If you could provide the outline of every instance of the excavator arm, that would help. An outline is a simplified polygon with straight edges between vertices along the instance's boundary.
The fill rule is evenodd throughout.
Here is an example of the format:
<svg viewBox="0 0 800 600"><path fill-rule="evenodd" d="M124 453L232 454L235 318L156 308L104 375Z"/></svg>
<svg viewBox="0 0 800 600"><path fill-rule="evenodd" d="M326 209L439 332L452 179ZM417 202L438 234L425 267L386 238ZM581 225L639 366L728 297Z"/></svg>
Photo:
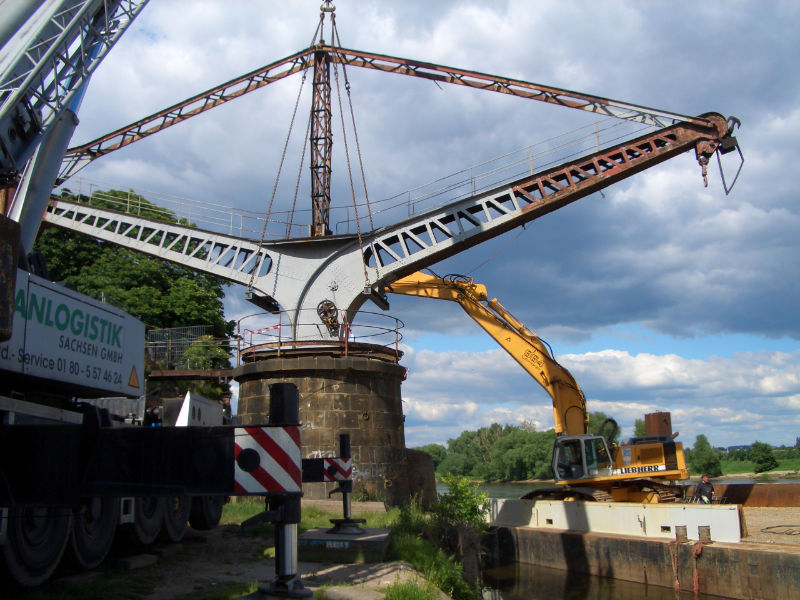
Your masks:
<svg viewBox="0 0 800 600"><path fill-rule="evenodd" d="M552 398L555 422L556 434L578 435L587 433L588 417L584 395L571 373L556 361L543 341L503 307L496 298L489 300L485 285L475 283L469 278L442 278L418 272L387 285L385 290L390 293L444 300L455 302L538 382Z"/></svg>
<svg viewBox="0 0 800 600"><path fill-rule="evenodd" d="M552 464L556 488L538 488L522 497L533 499L587 499L599 501L672 502L680 495L680 489L668 483L672 480L681 480L689 478L682 444L671 439L643 439L621 445L611 444L601 435L588 434L588 417L584 395L570 372L557 362L544 342L511 314L495 299L489 300L485 286L474 283L471 278L452 276L441 278L418 272L396 281L384 288L386 292L455 302L514 358L552 397L557 438L554 446Z"/></svg>

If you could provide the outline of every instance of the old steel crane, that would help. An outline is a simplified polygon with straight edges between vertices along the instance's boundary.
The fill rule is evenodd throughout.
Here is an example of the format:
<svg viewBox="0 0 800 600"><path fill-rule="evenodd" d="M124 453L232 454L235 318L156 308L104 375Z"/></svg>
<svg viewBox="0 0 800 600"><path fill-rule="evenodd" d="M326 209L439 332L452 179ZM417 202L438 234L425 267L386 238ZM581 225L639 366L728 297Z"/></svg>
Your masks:
<svg viewBox="0 0 800 600"><path fill-rule="evenodd" d="M526 223L689 150L694 150L705 177L707 163L716 152L725 153L739 149L732 131L739 122L713 112L694 117L520 80L320 43L220 85L66 152L60 175L61 182L93 160L290 75L314 68L314 91L310 140L312 148L312 221L309 238L274 241L255 240L184 227L56 199L52 201L44 220L50 223L169 260L248 286L249 298L264 308L285 311L292 323L294 340L337 339L337 329L307 322L300 314L313 314L322 306L345 314L350 323L367 298L388 309L383 287L398 279ZM654 126L655 131L425 213L357 235L330 235L328 212L330 197L330 66L339 64L406 75L514 96ZM320 27L327 7L333 22L333 11L324 4Z"/></svg>

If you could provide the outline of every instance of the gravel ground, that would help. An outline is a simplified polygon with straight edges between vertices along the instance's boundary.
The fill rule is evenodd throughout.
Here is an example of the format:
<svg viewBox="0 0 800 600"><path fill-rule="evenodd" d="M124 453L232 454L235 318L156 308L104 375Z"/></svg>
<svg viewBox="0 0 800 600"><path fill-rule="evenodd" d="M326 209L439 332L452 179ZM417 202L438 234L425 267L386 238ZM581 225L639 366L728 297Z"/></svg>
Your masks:
<svg viewBox="0 0 800 600"><path fill-rule="evenodd" d="M800 507L745 507L743 509L747 536L741 541L748 542L800 546Z"/></svg>
<svg viewBox="0 0 800 600"><path fill-rule="evenodd" d="M103 584L104 580L114 586L126 586L132 581L160 581L159 585L152 590L139 587L125 594L126 598L138 600L171 600L199 596L203 598L214 597L214 589L228 583L252 584L270 581L275 575L275 560L264 556L264 549L272 544L270 539L253 536L242 536L231 527L220 527L210 532L197 532L190 529L181 544L169 545L156 544L144 554L112 557L98 570L83 574L63 573L47 585L56 588L61 583L87 588ZM424 579L409 565L400 560L377 564L329 564L300 562L298 567L304 586L312 591L324 587L327 600L379 600L385 596L381 591L393 583L414 581L422 583ZM28 598L24 592L21 598Z"/></svg>

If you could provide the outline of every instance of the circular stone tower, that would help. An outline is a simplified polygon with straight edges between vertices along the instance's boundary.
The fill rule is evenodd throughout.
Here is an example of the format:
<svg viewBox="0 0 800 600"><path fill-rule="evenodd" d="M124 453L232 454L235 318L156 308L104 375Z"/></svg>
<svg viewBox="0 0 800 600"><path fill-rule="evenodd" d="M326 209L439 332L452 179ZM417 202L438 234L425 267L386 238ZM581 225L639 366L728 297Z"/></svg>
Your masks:
<svg viewBox="0 0 800 600"><path fill-rule="evenodd" d="M328 342L323 345L293 345L288 348L276 348L270 344L251 347L241 353L242 364L234 372L234 378L239 384L238 422L242 425L267 423L269 408L269 383L293 382L299 390L303 458L338 456L340 434L349 433L353 463L353 500L381 500L390 505L399 505L409 499L408 473L400 386L405 377L405 369L398 364L401 353L380 345ZM331 483L303 484L304 495L308 498L325 499L336 486Z"/></svg>

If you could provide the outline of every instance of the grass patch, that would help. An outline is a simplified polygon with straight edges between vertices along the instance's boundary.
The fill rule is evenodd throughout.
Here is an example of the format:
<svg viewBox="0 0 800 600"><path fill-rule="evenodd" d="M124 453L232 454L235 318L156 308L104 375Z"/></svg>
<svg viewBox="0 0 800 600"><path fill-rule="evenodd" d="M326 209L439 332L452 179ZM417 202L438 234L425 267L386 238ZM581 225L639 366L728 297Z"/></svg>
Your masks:
<svg viewBox="0 0 800 600"><path fill-rule="evenodd" d="M747 473L755 473L757 468L756 463L751 461L727 460L722 460L720 463L723 475L731 475ZM765 473L770 473L774 471L800 471L800 459L794 458L778 459L778 466Z"/></svg>
<svg viewBox="0 0 800 600"><path fill-rule="evenodd" d="M794 471L800 471L800 458L784 458L784 459L776 457L778 462L778 466L775 470Z"/></svg>
<svg viewBox="0 0 800 600"><path fill-rule="evenodd" d="M392 525L392 534L388 555L389 560L403 560L409 563L424 576L427 581L443 591L455 600L476 600L481 597L480 591L472 587L463 579L461 565L443 550L434 546L426 537L435 539L436 524L432 514L424 512L416 500L395 513Z"/></svg>
<svg viewBox="0 0 800 600"><path fill-rule="evenodd" d="M341 515L337 515L320 509L314 506L302 506L301 517L302 521L299 525L298 529L300 533L317 528L328 528L332 527L331 518L341 518Z"/></svg>
<svg viewBox="0 0 800 600"><path fill-rule="evenodd" d="M749 473L754 473L756 468L755 463L748 461L726 461L724 460L720 462L721 469L724 475L734 474Z"/></svg>
<svg viewBox="0 0 800 600"><path fill-rule="evenodd" d="M224 503L222 515L220 522L221 525L237 525L261 512L265 511L265 504L263 499L259 497L243 497L234 502Z"/></svg>
<svg viewBox="0 0 800 600"><path fill-rule="evenodd" d="M222 517L220 521L220 525L239 525L243 522L265 511L264 499L258 497L241 499L234 503L224 504ZM304 531L315 528L332 526L330 520L336 518L342 518L342 514L328 512L311 505L307 505L302 507L300 530ZM368 512L358 516L366 520L365 527L370 528L389 528L396 517L398 509L392 509L386 512Z"/></svg>
<svg viewBox="0 0 800 600"><path fill-rule="evenodd" d="M302 519L301 527L305 527L305 530L324 527L329 528L332 526L331 519L340 519L343 515L340 513L332 513L318 508L312 505L303 506L301 515ZM400 510L392 509L386 512L366 512L357 516L353 515L353 518L363 518L366 522L361 526L370 529L390 528Z"/></svg>
<svg viewBox="0 0 800 600"><path fill-rule="evenodd" d="M429 583L421 585L412 582L398 583L391 584L384 590L386 600L434 600L439 597L439 590Z"/></svg>

